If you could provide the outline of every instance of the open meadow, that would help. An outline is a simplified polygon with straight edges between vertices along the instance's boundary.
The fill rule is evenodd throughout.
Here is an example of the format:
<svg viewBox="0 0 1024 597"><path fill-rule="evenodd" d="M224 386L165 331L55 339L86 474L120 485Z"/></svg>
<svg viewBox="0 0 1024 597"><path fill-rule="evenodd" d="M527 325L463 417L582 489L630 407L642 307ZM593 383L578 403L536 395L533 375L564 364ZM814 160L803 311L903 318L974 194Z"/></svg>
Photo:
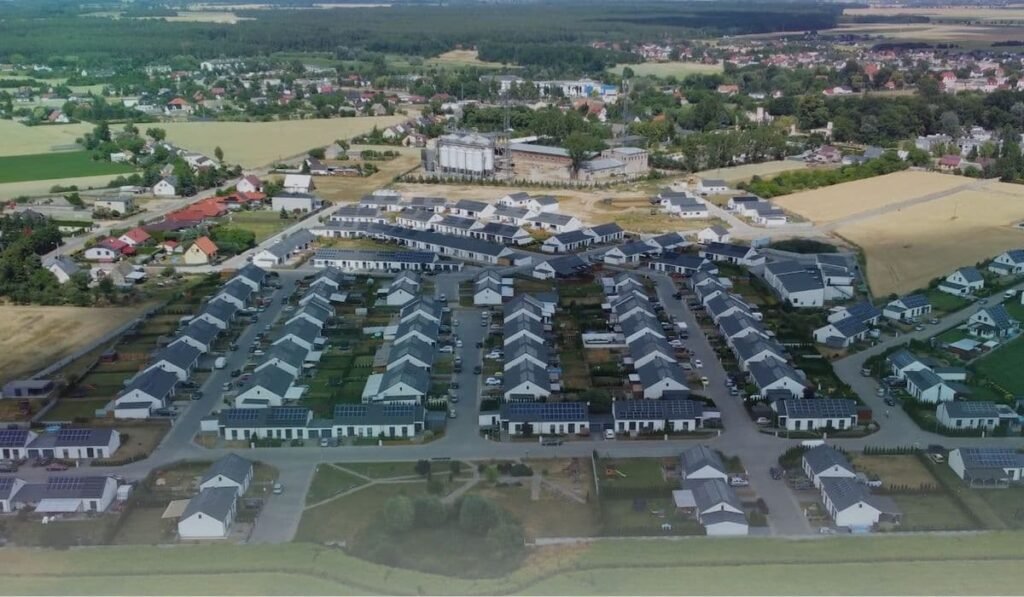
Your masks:
<svg viewBox="0 0 1024 597"><path fill-rule="evenodd" d="M189 122L160 124L166 130L168 141L185 148L212 156L217 146L222 148L227 162L239 164L246 168L260 167L300 154L312 148L325 146L337 139L348 139L371 131L374 127L385 128L406 120L410 115L392 116L297 120L262 122Z"/></svg>
<svg viewBox="0 0 1024 597"><path fill-rule="evenodd" d="M934 21L964 21L988 23L1024 22L1024 8L1020 7L1004 8L971 6L923 7L894 7L873 6L860 8L845 8L842 14L852 16L895 16L899 15L918 16L925 16Z"/></svg>
<svg viewBox="0 0 1024 597"><path fill-rule="evenodd" d="M782 172L807 168L804 162L796 160L776 160L767 162L714 169L696 172L695 176L706 178L720 179L732 184L748 181L754 176L769 177Z"/></svg>
<svg viewBox="0 0 1024 597"><path fill-rule="evenodd" d="M1018 575L1005 573L1023 562L1020 533L1005 532L956 535L888 535L833 537L798 540L756 538L699 538L674 542L615 540L576 545L530 549L525 563L514 572L496 578L464 579L386 567L345 555L344 550L305 543L278 545L244 545L207 544L171 549L142 545L91 549L51 550L41 559L39 550L8 548L0 567L4 594L148 594L156 587L173 587L176 594L608 594L839 594L862 595L897 594L1013 594L1019 589Z"/></svg>
<svg viewBox="0 0 1024 597"><path fill-rule="evenodd" d="M879 296L910 291L927 285L929 281L958 267L970 265L993 257L1006 250L1024 245L1024 228L1016 227L1024 218L1024 187L1002 183L988 183L982 188L954 192L930 201L924 201L837 227L835 233L861 247L866 257L868 278L873 294Z"/></svg>
<svg viewBox="0 0 1024 597"><path fill-rule="evenodd" d="M904 171L891 174L795 193L771 199L775 204L819 225L832 223L842 219L903 202L976 184L977 180L956 176L931 172Z"/></svg>
<svg viewBox="0 0 1024 597"><path fill-rule="evenodd" d="M424 61L427 66L448 67L505 68L502 63L483 61L479 59L477 50L451 50L440 55L435 58L431 58Z"/></svg>
<svg viewBox="0 0 1024 597"><path fill-rule="evenodd" d="M93 160L91 151L73 151L71 152L49 153L4 156L0 156L0 184L6 183L55 179L71 177L86 177L108 175L112 178L118 175L131 173L135 170L134 166L106 161Z"/></svg>
<svg viewBox="0 0 1024 597"><path fill-rule="evenodd" d="M637 76L652 76L662 78L673 76L679 79L692 75L719 74L723 72L724 67L722 63L712 64L707 64L695 62L671 61L667 62L648 62L637 64L621 64L610 67L609 71L621 76L626 67L630 67Z"/></svg>
<svg viewBox="0 0 1024 597"><path fill-rule="evenodd" d="M50 189L54 186L68 187L73 185L82 190L93 188L105 188L116 175L100 175L96 176L86 176L52 179L15 182L0 184L0 200L7 200L22 196L50 195Z"/></svg>
<svg viewBox="0 0 1024 597"><path fill-rule="evenodd" d="M0 120L0 156L9 156L42 153L56 151L79 150L80 146L76 145L75 140L93 129L91 125L82 123L76 124L41 125L32 127L10 120Z"/></svg>
<svg viewBox="0 0 1024 597"><path fill-rule="evenodd" d="M145 306L129 308L98 308L11 306L0 306L0 320L8 323L0 325L0 382L4 382L31 374L57 360L73 353L84 346L144 312Z"/></svg>

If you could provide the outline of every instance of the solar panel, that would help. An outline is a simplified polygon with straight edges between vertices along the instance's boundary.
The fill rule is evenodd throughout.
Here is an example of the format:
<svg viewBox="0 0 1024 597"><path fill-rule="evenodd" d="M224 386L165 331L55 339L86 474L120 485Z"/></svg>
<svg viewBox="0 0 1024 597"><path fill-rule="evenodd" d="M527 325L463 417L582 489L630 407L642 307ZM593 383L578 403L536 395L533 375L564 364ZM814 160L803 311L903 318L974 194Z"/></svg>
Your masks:
<svg viewBox="0 0 1024 597"><path fill-rule="evenodd" d="M93 432L91 429L62 429L58 432L58 436L57 438L58 442L79 442L87 440L92 436Z"/></svg>
<svg viewBox="0 0 1024 597"><path fill-rule="evenodd" d="M304 422L308 417L309 410L302 407L278 407L271 409L268 418L278 422Z"/></svg>
<svg viewBox="0 0 1024 597"><path fill-rule="evenodd" d="M506 404L506 413L517 417L536 418L548 421L576 421L586 417L585 404L568 402L546 403L517 402Z"/></svg>
<svg viewBox="0 0 1024 597"><path fill-rule="evenodd" d="M55 490L72 490L80 488L84 485L84 478L80 477L67 477L61 476L59 477L50 477L47 482L48 489Z"/></svg>
<svg viewBox="0 0 1024 597"><path fill-rule="evenodd" d="M1013 450L996 448L988 449L976 449L964 449L967 453L968 458L972 465L989 468L1006 468L1019 466L1020 457Z"/></svg>
<svg viewBox="0 0 1024 597"><path fill-rule="evenodd" d="M843 399L796 399L785 401L786 414L791 417L848 417L855 413L852 401Z"/></svg>
<svg viewBox="0 0 1024 597"><path fill-rule="evenodd" d="M224 412L225 418L232 421L254 421L258 419L262 409L229 409Z"/></svg>
<svg viewBox="0 0 1024 597"><path fill-rule="evenodd" d="M412 414L415 405L407 404L387 404L383 406L382 411L385 416L403 416Z"/></svg>
<svg viewBox="0 0 1024 597"><path fill-rule="evenodd" d="M4 430L0 430L0 445L11 447L16 446L23 446L27 439L28 431L23 429L18 429L10 430L6 429Z"/></svg>
<svg viewBox="0 0 1024 597"><path fill-rule="evenodd" d="M364 417L368 409L367 405L339 405L335 407L334 413L336 418L345 417Z"/></svg>

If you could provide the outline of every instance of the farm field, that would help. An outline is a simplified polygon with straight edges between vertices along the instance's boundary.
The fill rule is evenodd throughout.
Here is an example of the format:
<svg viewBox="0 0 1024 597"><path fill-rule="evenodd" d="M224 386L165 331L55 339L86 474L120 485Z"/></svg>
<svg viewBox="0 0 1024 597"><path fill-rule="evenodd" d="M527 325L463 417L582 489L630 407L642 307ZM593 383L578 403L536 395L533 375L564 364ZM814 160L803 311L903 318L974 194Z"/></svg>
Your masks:
<svg viewBox="0 0 1024 597"><path fill-rule="evenodd" d="M821 31L822 34L837 34L844 35L853 34L878 36L890 40L908 42L960 42L980 47L988 46L993 42L1020 39L1024 34L1024 27L1014 26L976 25L945 23L892 24L888 23L872 24L855 23L842 25L836 28Z"/></svg>
<svg viewBox="0 0 1024 597"><path fill-rule="evenodd" d="M447 67L466 67L489 68L503 68L502 63L484 61L480 60L476 50L452 50L442 54L435 58L431 58L424 61L426 65L430 66Z"/></svg>
<svg viewBox="0 0 1024 597"><path fill-rule="evenodd" d="M671 76L681 79L689 75L716 74L723 72L724 67L722 63L714 64L707 64L695 62L669 61L671 62L649 62L637 64L620 64L609 68L608 70L620 76L626 67L630 67L637 76L653 76L663 78Z"/></svg>
<svg viewBox="0 0 1024 597"><path fill-rule="evenodd" d="M0 321L8 322L0 327L0 370L4 372L0 381L4 382L30 374L57 360L75 352L93 339L103 335L144 312L145 306L129 308L87 308L63 307L8 306L0 306Z"/></svg>
<svg viewBox="0 0 1024 597"><path fill-rule="evenodd" d="M50 551L41 559L38 550L9 548L0 567L6 594L144 594L156 586L173 586L179 594L419 594L644 594L836 594L879 594L1014 594L1020 588L1017 575L1005 573L1024 561L1020 549L1021 533L1002 532L954 536L947 535L842 537L800 541L750 538L741 541L704 539L680 542L644 541L618 541L532 550L521 569L501 577L470 580L385 567L347 556L343 550L307 544L237 546L210 544L170 550L146 545ZM799 563L801 574L794 574L793 563ZM710 565L719 573L705 574Z"/></svg>
<svg viewBox="0 0 1024 597"><path fill-rule="evenodd" d="M329 144L337 139L346 139L371 131L373 127L383 128L402 122L413 115L393 116L253 122L195 122L167 123L160 125L166 130L168 140L184 148L212 155L217 146L221 147L228 162L239 164L246 168L259 167L300 154L311 148Z"/></svg>
<svg viewBox="0 0 1024 597"><path fill-rule="evenodd" d="M233 12L215 11L178 11L176 16L168 17L130 17L132 18L145 20L152 19L161 19L170 22L191 22L204 23L227 24L236 24L241 21L250 20L255 20L251 18L240 17Z"/></svg>
<svg viewBox="0 0 1024 597"><path fill-rule="evenodd" d="M91 152L83 151L33 154L0 157L0 183L46 180L69 177L109 175L114 176L133 172L134 168L129 165L93 160Z"/></svg>
<svg viewBox="0 0 1024 597"><path fill-rule="evenodd" d="M890 205L922 197L929 194L946 192L973 184L978 181L957 176L930 172L904 171L895 173L781 196L771 200L781 207L817 224L826 224Z"/></svg>
<svg viewBox="0 0 1024 597"><path fill-rule="evenodd" d="M79 150L79 146L75 144L75 139L92 130L92 125L81 123L77 124L45 125L29 127L12 120L0 120L0 156L9 156L42 153L56 151Z"/></svg>
<svg viewBox="0 0 1024 597"><path fill-rule="evenodd" d="M12 199L21 196L32 196L49 195L52 187L57 185L66 187L74 185L81 190L100 188L105 188L116 175L105 175L76 177L4 183L0 185L0 200Z"/></svg>
<svg viewBox="0 0 1024 597"><path fill-rule="evenodd" d="M994 8L957 6L947 7L887 7L876 6L863 8L845 8L842 14L853 16L891 16L902 15L925 16L935 20L969 20L973 22L991 22L1024 21L1024 8L1017 7L1011 8Z"/></svg>
<svg viewBox="0 0 1024 597"><path fill-rule="evenodd" d="M789 160L777 160L767 162L706 170L694 173L696 177L720 179L732 184L749 180L754 176L766 177L786 171L805 169L806 165L803 161Z"/></svg>
<svg viewBox="0 0 1024 597"><path fill-rule="evenodd" d="M959 267L976 263L1024 243L1024 230L1014 227L1024 215L1024 188L1002 183L990 183L979 189L954 192L946 196L837 227L836 234L862 248L867 260L867 275L873 293L878 296L905 292L925 286L932 279Z"/></svg>

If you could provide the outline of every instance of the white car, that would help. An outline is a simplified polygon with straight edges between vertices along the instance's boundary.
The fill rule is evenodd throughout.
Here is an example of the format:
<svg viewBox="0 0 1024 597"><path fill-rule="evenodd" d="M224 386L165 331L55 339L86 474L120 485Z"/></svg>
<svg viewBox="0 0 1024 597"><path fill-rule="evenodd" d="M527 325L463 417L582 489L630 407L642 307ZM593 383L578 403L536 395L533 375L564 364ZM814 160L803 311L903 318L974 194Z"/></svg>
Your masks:
<svg viewBox="0 0 1024 597"><path fill-rule="evenodd" d="M498 386L502 383L501 379L494 377L488 377L485 381L485 385L490 386Z"/></svg>
<svg viewBox="0 0 1024 597"><path fill-rule="evenodd" d="M454 349L451 345L444 345L439 348L439 352L442 353L452 353Z"/></svg>
<svg viewBox="0 0 1024 597"><path fill-rule="evenodd" d="M458 348L462 348L463 346L463 341L460 339L456 341L456 347Z"/></svg>
<svg viewBox="0 0 1024 597"><path fill-rule="evenodd" d="M702 376L700 380L703 385L706 386L709 384L709 380L706 376Z"/></svg>
<svg viewBox="0 0 1024 597"><path fill-rule="evenodd" d="M685 346L683 342L681 340L677 339L672 339L674 340L669 341L669 345L675 348L682 348Z"/></svg>
<svg viewBox="0 0 1024 597"><path fill-rule="evenodd" d="M693 366L697 368L702 368L703 364L701 360L702 359L694 359L693 362Z"/></svg>
<svg viewBox="0 0 1024 597"><path fill-rule="evenodd" d="M749 481L743 477L737 476L733 476L729 478L729 485L735 487L744 487L749 486Z"/></svg>
<svg viewBox="0 0 1024 597"><path fill-rule="evenodd" d="M485 354L485 359L498 360L503 358L503 353L495 353L493 352L486 355Z"/></svg>

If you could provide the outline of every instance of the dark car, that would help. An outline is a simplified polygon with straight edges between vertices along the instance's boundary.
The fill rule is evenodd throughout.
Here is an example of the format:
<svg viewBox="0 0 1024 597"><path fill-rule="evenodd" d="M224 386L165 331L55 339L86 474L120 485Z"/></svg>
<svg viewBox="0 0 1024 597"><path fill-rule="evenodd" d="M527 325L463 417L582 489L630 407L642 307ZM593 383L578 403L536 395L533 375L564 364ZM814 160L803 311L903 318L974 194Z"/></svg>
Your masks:
<svg viewBox="0 0 1024 597"><path fill-rule="evenodd" d="M48 466L53 462L52 458L39 457L34 460L32 464L33 467L44 467Z"/></svg>
<svg viewBox="0 0 1024 597"><path fill-rule="evenodd" d="M481 374L482 370L482 366L478 365L474 367L473 373L477 375Z"/></svg>
<svg viewBox="0 0 1024 597"><path fill-rule="evenodd" d="M678 300L682 299L683 295L681 292L677 292L673 294L673 298Z"/></svg>
<svg viewBox="0 0 1024 597"><path fill-rule="evenodd" d="M53 472L66 471L68 468L68 466L62 463L57 462L53 462L46 466L46 470Z"/></svg>
<svg viewBox="0 0 1024 597"><path fill-rule="evenodd" d="M229 345L230 350L238 350L239 346L237 343L233 342Z"/></svg>
<svg viewBox="0 0 1024 597"><path fill-rule="evenodd" d="M232 371L231 371L230 375L232 378L236 378L242 375L242 370L240 369L236 369Z"/></svg>
<svg viewBox="0 0 1024 597"><path fill-rule="evenodd" d="M884 401L886 405L890 406L894 406L897 404L896 403L895 399L891 396L887 396Z"/></svg>
<svg viewBox="0 0 1024 597"><path fill-rule="evenodd" d="M783 477L784 471L781 467L772 467L770 470L770 474L773 479L778 480Z"/></svg>
<svg viewBox="0 0 1024 597"><path fill-rule="evenodd" d="M476 348L483 348L483 342L477 342L476 344Z"/></svg>
<svg viewBox="0 0 1024 597"><path fill-rule="evenodd" d="M453 389L459 389L459 383L456 381L452 381L450 384L450 388Z"/></svg>

